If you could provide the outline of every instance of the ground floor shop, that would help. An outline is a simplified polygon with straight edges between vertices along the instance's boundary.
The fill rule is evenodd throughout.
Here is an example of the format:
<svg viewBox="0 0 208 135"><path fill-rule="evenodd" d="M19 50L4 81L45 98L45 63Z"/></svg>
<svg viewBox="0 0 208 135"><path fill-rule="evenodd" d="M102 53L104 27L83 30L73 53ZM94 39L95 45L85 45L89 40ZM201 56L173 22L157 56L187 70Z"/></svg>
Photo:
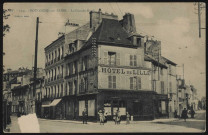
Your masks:
<svg viewBox="0 0 208 135"><path fill-rule="evenodd" d="M168 105L169 103L168 95L164 94L155 94L154 99L154 118L165 118L169 117Z"/></svg>
<svg viewBox="0 0 208 135"><path fill-rule="evenodd" d="M167 95L156 94L155 92L151 91L139 91L119 90L121 91L115 90L100 90L96 93L79 95L75 96L72 95L63 97L60 99L55 99L46 103L46 101L42 103L41 112L41 117L52 119L61 119L78 120L82 120L82 113L86 107L89 121L95 121L99 120L98 111L101 110L105 112L108 120L113 120L113 117L118 109L123 120L126 118L126 111L131 115L133 120L151 120L157 118L164 117L168 117L168 103L169 103Z"/></svg>

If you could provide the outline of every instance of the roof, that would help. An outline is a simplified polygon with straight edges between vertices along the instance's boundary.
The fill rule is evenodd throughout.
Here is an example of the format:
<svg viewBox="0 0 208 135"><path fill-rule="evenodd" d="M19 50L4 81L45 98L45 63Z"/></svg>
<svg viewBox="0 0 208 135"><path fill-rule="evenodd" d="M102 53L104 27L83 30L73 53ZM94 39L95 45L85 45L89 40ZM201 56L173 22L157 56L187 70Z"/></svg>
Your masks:
<svg viewBox="0 0 208 135"><path fill-rule="evenodd" d="M169 64L176 66L177 64L162 56L160 57L167 62Z"/></svg>
<svg viewBox="0 0 208 135"><path fill-rule="evenodd" d="M144 56L144 60L147 61L149 61L155 64L159 64L157 65L165 68L168 68L165 64L160 61L158 62L157 60L150 56L146 54Z"/></svg>
<svg viewBox="0 0 208 135"><path fill-rule="evenodd" d="M64 35L61 36L50 44L43 49L45 50L51 46L53 46L51 45L58 41L64 38L66 36Z"/></svg>
<svg viewBox="0 0 208 135"><path fill-rule="evenodd" d="M106 43L117 44L125 46L128 45L132 46L131 40L128 39L129 35L128 34L123 28L119 22L118 20L111 19L107 19L103 18L102 21L102 22L95 32L92 35L88 41L85 47L91 45L91 40L92 38L96 38L96 42L102 43Z"/></svg>

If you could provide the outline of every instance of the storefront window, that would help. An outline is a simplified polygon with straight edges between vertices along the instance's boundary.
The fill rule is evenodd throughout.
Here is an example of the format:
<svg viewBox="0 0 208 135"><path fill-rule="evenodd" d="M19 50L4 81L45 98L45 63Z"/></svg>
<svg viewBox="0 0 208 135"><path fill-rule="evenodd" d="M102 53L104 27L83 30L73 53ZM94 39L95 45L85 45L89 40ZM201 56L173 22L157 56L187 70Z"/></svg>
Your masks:
<svg viewBox="0 0 208 135"><path fill-rule="evenodd" d="M79 101L79 116L82 116L82 112L84 111L85 105L85 101L83 100L84 101Z"/></svg>
<svg viewBox="0 0 208 135"><path fill-rule="evenodd" d="M95 100L88 100L88 116L95 116Z"/></svg>

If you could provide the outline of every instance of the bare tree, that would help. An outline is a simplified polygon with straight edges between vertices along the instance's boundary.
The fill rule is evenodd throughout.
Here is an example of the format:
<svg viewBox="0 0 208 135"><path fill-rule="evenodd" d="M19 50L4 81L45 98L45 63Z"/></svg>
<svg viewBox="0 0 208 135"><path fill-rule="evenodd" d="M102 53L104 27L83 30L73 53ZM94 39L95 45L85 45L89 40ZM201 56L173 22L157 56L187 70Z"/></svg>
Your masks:
<svg viewBox="0 0 208 135"><path fill-rule="evenodd" d="M6 34L6 32L9 32L10 28L11 27L7 24L3 24L3 36L7 35ZM3 9L3 17L4 21L6 18L7 20L10 15L8 12L11 10L9 9Z"/></svg>

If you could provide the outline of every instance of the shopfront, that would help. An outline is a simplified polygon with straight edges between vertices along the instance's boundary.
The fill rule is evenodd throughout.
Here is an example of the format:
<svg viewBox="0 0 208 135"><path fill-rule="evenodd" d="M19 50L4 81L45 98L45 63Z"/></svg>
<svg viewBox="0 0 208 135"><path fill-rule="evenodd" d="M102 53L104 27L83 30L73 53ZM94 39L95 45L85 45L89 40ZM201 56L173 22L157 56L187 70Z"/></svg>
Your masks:
<svg viewBox="0 0 208 135"><path fill-rule="evenodd" d="M154 92L150 91L132 91L124 90L118 91L116 90L112 91L104 90L100 90L102 91L98 94L97 99L98 110L105 110L105 111L108 115L108 119L112 120L115 113L118 109L120 111L121 119L123 119L124 120L126 116L126 112L129 112L130 115L134 117L132 118L135 120L146 120L153 119L154 114L153 107L153 100Z"/></svg>
<svg viewBox="0 0 208 135"><path fill-rule="evenodd" d="M168 108L169 100L167 95L161 94L157 94L155 95L154 104L155 118L168 117L169 115Z"/></svg>

